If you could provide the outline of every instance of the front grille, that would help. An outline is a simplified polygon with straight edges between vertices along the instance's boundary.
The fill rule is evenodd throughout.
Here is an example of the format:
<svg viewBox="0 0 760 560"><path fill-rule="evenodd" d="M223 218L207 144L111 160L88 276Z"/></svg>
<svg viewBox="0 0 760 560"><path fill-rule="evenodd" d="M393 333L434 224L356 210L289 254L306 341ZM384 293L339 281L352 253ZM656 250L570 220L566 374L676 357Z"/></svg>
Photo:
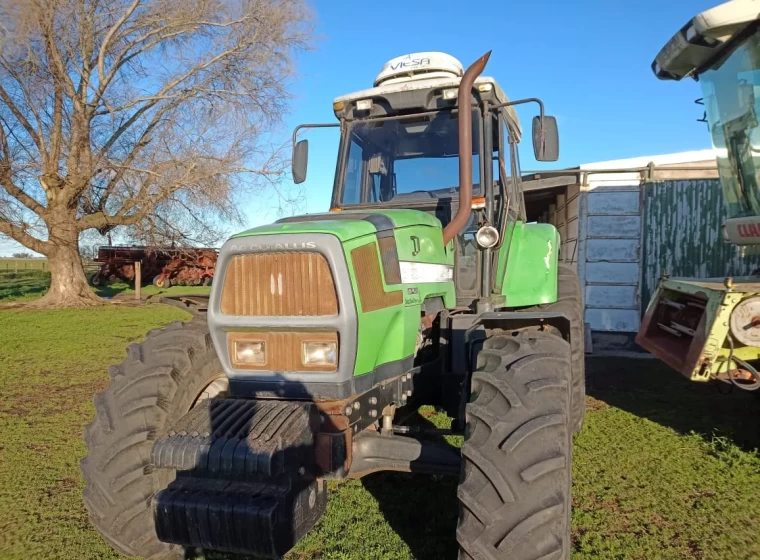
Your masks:
<svg viewBox="0 0 760 560"><path fill-rule="evenodd" d="M331 271L328 262L322 254L314 252L277 252L239 255L232 257L226 270L221 299L221 310L223 314L241 316L321 316L336 315L338 311L337 296Z"/></svg>
<svg viewBox="0 0 760 560"><path fill-rule="evenodd" d="M351 256L353 263L362 310L364 313L402 304L404 299L400 290L386 292L383 283L377 249L375 243L371 242L351 250Z"/></svg>

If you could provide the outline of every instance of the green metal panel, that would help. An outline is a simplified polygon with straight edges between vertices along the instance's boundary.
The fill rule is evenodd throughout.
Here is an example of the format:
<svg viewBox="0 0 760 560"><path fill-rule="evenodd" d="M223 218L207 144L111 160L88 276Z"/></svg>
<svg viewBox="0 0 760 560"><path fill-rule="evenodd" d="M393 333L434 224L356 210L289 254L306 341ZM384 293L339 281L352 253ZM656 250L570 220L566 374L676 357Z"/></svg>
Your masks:
<svg viewBox="0 0 760 560"><path fill-rule="evenodd" d="M555 227L549 224L526 224L521 221L509 225L505 233L505 240L499 251L496 275L498 292L506 296L506 305L511 308L556 302L557 297L557 265L560 242L559 234Z"/></svg>
<svg viewBox="0 0 760 560"><path fill-rule="evenodd" d="M407 209L372 209L371 213L381 214L387 217L394 223L395 227L404 227L414 225L423 225L441 228L441 222L434 216L428 213L417 210ZM357 210L355 211L344 211L346 214L354 212L360 214L367 213L367 210Z"/></svg>
<svg viewBox="0 0 760 560"><path fill-rule="evenodd" d="M454 265L454 250L444 250L442 230L440 226L436 227L425 225L410 225L403 227L397 227L394 232L398 255L400 261L411 261L415 262ZM454 247L450 242L449 247Z"/></svg>
<svg viewBox="0 0 760 560"><path fill-rule="evenodd" d="M371 371L382 364L403 359L414 354L419 333L422 304L426 298L440 296L446 307L453 308L456 302L453 282L384 285L385 292L402 291L404 301L399 305L367 312L362 311L360 303L357 304L358 320L358 343L354 375L362 375ZM351 278L355 301L361 302L355 275L355 266L351 257L351 251L370 242L376 242L373 234L344 243L344 250ZM436 231L425 226L395 229L396 237L410 233L437 235L437 251L439 263L452 264L453 256L444 254L440 227Z"/></svg>
<svg viewBox="0 0 760 560"><path fill-rule="evenodd" d="M288 223L274 223L253 228L232 236L232 238L239 238L251 236L289 234L318 233L327 233L336 236L343 242L359 237L376 233L376 227L368 221L360 220L325 220L323 221L311 221Z"/></svg>
<svg viewBox="0 0 760 560"><path fill-rule="evenodd" d="M345 216L353 214L363 215L370 214L379 214L390 219L395 228L400 228L418 225L441 229L441 223L436 217L423 211L404 209L374 209L370 210L359 210L336 213L326 213L310 215L313 217L336 218L324 220L266 224L231 236L235 238L253 235L260 235L290 233L331 233L343 241L376 232L375 225L361 218L346 220Z"/></svg>
<svg viewBox="0 0 760 560"><path fill-rule="evenodd" d="M648 304L663 270L673 277L702 278L748 275L760 266L760 251L756 248L741 248L724 242L720 231L727 216L720 182L716 179L693 179L644 183L643 188L644 203L643 250L641 301L642 313Z"/></svg>

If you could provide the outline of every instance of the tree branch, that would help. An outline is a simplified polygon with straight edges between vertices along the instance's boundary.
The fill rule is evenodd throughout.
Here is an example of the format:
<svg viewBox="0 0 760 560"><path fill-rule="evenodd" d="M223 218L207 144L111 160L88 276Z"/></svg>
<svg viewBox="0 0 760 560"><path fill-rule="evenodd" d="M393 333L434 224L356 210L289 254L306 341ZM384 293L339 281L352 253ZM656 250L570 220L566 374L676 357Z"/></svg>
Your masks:
<svg viewBox="0 0 760 560"><path fill-rule="evenodd" d="M0 234L4 234L25 246L41 254L47 254L49 247L49 243L40 240L30 235L23 229L12 223L1 218L0 219Z"/></svg>
<svg viewBox="0 0 760 560"><path fill-rule="evenodd" d="M44 145L40 137L12 99L8 94L3 86L0 84L0 98L9 109L19 123L26 131L37 147L42 155L44 152Z"/></svg>
<svg viewBox="0 0 760 560"><path fill-rule="evenodd" d="M139 5L141 0L134 0L127 9L107 33L102 43L98 53L98 58L97 65L98 69L99 89L106 82L105 77L105 58L112 40L114 36L134 12Z"/></svg>
<svg viewBox="0 0 760 560"><path fill-rule="evenodd" d="M16 81L23 96L27 107L32 114L37 124L37 130L40 140L44 142L43 135L43 122L33 100L30 97L30 93L26 85L17 71L0 55L0 66Z"/></svg>

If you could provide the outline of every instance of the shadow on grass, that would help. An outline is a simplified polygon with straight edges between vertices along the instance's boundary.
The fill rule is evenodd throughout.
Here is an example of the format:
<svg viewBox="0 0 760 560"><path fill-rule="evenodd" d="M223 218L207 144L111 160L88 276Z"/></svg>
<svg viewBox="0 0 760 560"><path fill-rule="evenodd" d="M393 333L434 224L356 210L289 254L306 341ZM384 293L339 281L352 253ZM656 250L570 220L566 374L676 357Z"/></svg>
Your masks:
<svg viewBox="0 0 760 560"><path fill-rule="evenodd" d="M719 392L729 390L725 385L692 383L664 364L656 360L605 357L587 359L587 394L599 401L670 428L682 434L697 433L709 441L715 435L728 437L739 447L749 451L760 447L760 396L735 389L726 395ZM403 473L383 472L362 478L362 484L376 499L382 513L395 532L406 542L415 558L419 560L454 560L458 554L455 534L457 518L456 478ZM423 422L432 426L428 419L416 414L409 423L416 424Z"/></svg>
<svg viewBox="0 0 760 560"><path fill-rule="evenodd" d="M393 530L404 540L416 560L455 560L457 556L456 528L458 512L458 504L456 493L458 482L457 477L396 472L381 472L366 476L362 480L363 487L375 498L384 517ZM429 420L421 415L418 410L405 424L419 425L432 428L437 427ZM426 438L441 442L444 438Z"/></svg>
<svg viewBox="0 0 760 560"><path fill-rule="evenodd" d="M13 303L17 302L22 304L28 300L32 300L42 297L48 290L50 282L50 273L41 271L20 271L14 272L0 273L0 303ZM168 295L206 295L210 293L210 286L174 286L162 289L150 284L143 284L142 291L143 300L151 296ZM126 296L135 293L134 285L123 281L113 281L91 288L97 296L108 300L121 296Z"/></svg>
<svg viewBox="0 0 760 560"><path fill-rule="evenodd" d="M49 273L38 271L19 271L0 274L0 301L6 300L10 301L22 299L38 297L42 295L47 291L49 283Z"/></svg>
<svg viewBox="0 0 760 560"><path fill-rule="evenodd" d="M603 357L586 358L587 394L610 405L655 422L684 434L695 432L709 440L715 435L728 437L738 446L746 450L758 449L760 445L760 395L736 389L722 383L715 382L706 384L691 382L677 372L658 360Z"/></svg>
<svg viewBox="0 0 760 560"><path fill-rule="evenodd" d="M10 301L41 297L48 291L50 280L49 272L35 271L11 273L0 275L0 301L5 300ZM113 283L99 286L93 289L97 296L108 299L127 291L133 291L133 287L125 283Z"/></svg>
<svg viewBox="0 0 760 560"><path fill-rule="evenodd" d="M129 290L134 290L133 287L126 283L110 283L112 284L107 284L96 287L94 291L100 297L107 299L113 298L115 296Z"/></svg>
<svg viewBox="0 0 760 560"><path fill-rule="evenodd" d="M362 479L362 484L377 501L384 518L392 528L406 543L415 559L420 560L455 560L457 556L456 528L458 505L456 497L457 479L452 477L428 476L419 474L385 472L369 475Z"/></svg>

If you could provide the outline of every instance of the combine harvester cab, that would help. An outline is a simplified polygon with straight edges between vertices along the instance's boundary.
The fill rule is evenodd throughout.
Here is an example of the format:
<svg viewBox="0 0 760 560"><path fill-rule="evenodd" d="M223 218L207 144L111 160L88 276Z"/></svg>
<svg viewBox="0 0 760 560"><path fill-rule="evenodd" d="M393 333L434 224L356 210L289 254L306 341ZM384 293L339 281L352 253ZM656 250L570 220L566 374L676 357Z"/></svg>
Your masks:
<svg viewBox="0 0 760 560"><path fill-rule="evenodd" d="M206 316L151 332L143 343L130 346L126 361L110 369L111 383L96 399L96 418L85 431L88 454L81 464L86 486L84 497L94 526L121 552L153 559L179 557L189 549L228 551L272 558L283 556L326 511L326 479L357 478L383 470L460 476L459 557L498 560L569 559L570 550L571 437L583 425L585 397L582 307L576 272L558 264L559 234L552 225L526 223L517 149L522 133L513 105L538 102L532 133L536 160L555 161L559 155L556 122L535 98L510 102L493 78L481 77L488 53L465 70L455 58L442 53L420 53L389 60L372 88L337 98L332 107L338 123L299 126L294 133L293 176L297 183L306 179L308 143L295 135L308 127L339 126L341 137L330 212L292 217L233 236L220 250ZM426 430L407 422L421 404L438 406L454 418L451 430ZM432 436L463 435L462 451Z"/></svg>
<svg viewBox="0 0 760 560"><path fill-rule="evenodd" d="M679 80L685 77L697 78L702 87L707 121L715 149L728 217L724 225L725 241L741 246L760 245L760 158L758 150L760 143L760 3L753 0L734 0L700 14L687 23L663 48L651 66L660 79ZM760 390L760 277L731 277L727 275L721 278L693 279L662 278L646 312L636 342L693 381L722 380L748 390Z"/></svg>

